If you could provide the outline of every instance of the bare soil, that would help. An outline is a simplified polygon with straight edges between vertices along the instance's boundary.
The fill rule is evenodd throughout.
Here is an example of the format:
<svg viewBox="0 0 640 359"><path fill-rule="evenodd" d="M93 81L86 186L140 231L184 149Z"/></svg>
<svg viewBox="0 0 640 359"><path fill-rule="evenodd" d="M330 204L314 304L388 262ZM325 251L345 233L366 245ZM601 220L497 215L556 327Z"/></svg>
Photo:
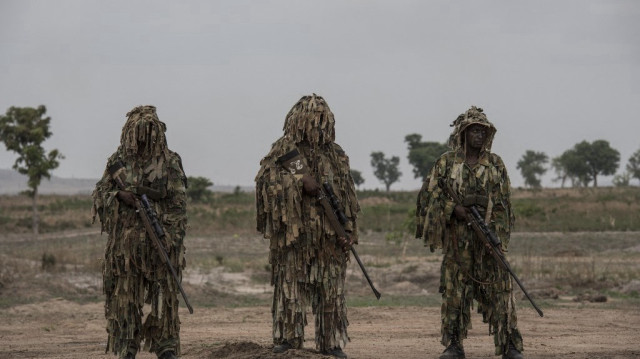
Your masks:
<svg viewBox="0 0 640 359"><path fill-rule="evenodd" d="M595 303L572 303L560 308L545 308L545 318L540 318L531 308L522 308L519 312L520 327L525 340L525 353L527 358L640 358L640 309L604 309ZM41 303L17 306L0 311L0 358L110 358L114 356L104 353L106 337L102 305L97 303L79 304L60 299L56 299ZM182 331L182 358L226 358L230 359L259 358L327 358L314 350L312 325L306 329L310 338L305 342L305 348L278 355L271 353L270 324L270 308L262 306L237 308L196 308L194 316L181 309ZM350 333L351 341L345 349L350 358L436 358L443 349L439 343L439 309L426 307L361 307L349 309ZM464 343L468 358L494 358L492 340L479 315L475 315L470 336ZM138 358L156 358L152 353L139 353Z"/></svg>
<svg viewBox="0 0 640 359"><path fill-rule="evenodd" d="M519 305L519 325L524 337L526 358L640 358L640 251L640 232L596 232L592 233L517 233L512 240L511 262L544 312L546 317L540 318L523 298ZM100 265L105 237L88 230L59 233L35 240L18 235L0 235L0 358L116 358L105 352L106 337ZM226 358L231 359L268 358L328 358L315 351L313 321L310 317L304 349L276 355L271 352L271 319L267 245L258 235L228 235L212 237L189 237L187 266L182 281L196 312L193 316L181 307L182 358ZM358 250L383 298L377 303L354 260L348 265L347 282L351 342L344 349L350 358L437 358L444 348L440 345L439 272L441 255L429 253L419 241L389 242L383 234L370 233L362 238ZM477 313L472 317L473 327L464 345L468 358L494 358L493 339ZM41 256L45 248L50 248L59 261L52 271L41 270ZM138 359L156 358L152 353L139 353ZM606 303L591 302L604 296Z"/></svg>

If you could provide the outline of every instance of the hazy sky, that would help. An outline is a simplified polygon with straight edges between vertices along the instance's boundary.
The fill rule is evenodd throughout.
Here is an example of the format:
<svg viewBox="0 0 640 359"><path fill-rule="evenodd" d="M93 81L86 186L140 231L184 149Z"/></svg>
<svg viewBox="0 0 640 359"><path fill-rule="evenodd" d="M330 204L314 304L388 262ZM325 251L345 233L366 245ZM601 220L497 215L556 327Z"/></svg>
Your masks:
<svg viewBox="0 0 640 359"><path fill-rule="evenodd" d="M0 1L0 114L11 106L47 106L53 134L44 147L59 149L66 157L54 174L61 177L99 178L109 156L117 148L126 113L136 105L153 104L167 127L168 147L181 154L187 175L209 177L215 184L252 186L260 159L281 134L285 115L300 96L314 92L325 97L336 117L337 141L350 156L352 168L362 171L366 188L385 188L373 175L369 155L374 150L401 157L402 177L391 189L417 189L420 185L407 161L406 134L420 133L424 140L444 142L452 129L448 125L471 105L481 106L498 129L493 150L505 159L514 186L524 184L515 164L527 149L543 151L553 158L582 140L604 139L621 152L621 170L632 153L640 148L640 1L565 1L326 1L37 1ZM0 168L10 168L16 156L0 147ZM552 172L542 182L551 186ZM610 183L610 178L601 178L599 184Z"/></svg>

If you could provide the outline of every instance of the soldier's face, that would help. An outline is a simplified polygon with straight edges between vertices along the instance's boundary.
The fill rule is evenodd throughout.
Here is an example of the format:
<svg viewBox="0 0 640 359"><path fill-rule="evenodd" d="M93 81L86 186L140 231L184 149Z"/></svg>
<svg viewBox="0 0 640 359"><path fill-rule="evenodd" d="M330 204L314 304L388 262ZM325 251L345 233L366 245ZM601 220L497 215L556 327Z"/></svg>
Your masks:
<svg viewBox="0 0 640 359"><path fill-rule="evenodd" d="M139 124L138 135L138 144L151 144L155 143L157 135L159 128L151 121L143 121Z"/></svg>
<svg viewBox="0 0 640 359"><path fill-rule="evenodd" d="M478 150L482 148L486 139L488 134L488 130L485 126L477 124L473 124L468 127L465 131L465 140L470 148Z"/></svg>

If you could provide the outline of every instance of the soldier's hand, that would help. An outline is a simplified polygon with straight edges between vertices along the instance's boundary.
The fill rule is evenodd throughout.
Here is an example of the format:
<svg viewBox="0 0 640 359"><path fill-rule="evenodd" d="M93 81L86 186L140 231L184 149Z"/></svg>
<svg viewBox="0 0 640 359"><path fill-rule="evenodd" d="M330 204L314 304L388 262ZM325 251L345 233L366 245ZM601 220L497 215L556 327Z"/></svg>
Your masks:
<svg viewBox="0 0 640 359"><path fill-rule="evenodd" d="M457 219L462 221L466 221L469 211L470 213L469 209L461 205L456 205L454 209L454 213Z"/></svg>
<svg viewBox="0 0 640 359"><path fill-rule="evenodd" d="M349 237L338 237L338 239L337 240L339 245L345 253L349 252L354 243L352 239Z"/></svg>
<svg viewBox="0 0 640 359"><path fill-rule="evenodd" d="M136 196L131 192L129 191L122 191L122 190L117 193L117 198L122 202L131 207L135 207Z"/></svg>
<svg viewBox="0 0 640 359"><path fill-rule="evenodd" d="M319 185L313 177L307 174L305 174L302 178L303 187L304 193L308 195L315 196L317 195L320 189Z"/></svg>

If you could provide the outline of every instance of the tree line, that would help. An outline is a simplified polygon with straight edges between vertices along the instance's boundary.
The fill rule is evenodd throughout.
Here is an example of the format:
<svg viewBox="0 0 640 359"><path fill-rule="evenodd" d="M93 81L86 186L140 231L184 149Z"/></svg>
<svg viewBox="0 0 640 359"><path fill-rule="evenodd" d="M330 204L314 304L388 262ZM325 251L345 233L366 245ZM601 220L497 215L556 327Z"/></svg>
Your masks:
<svg viewBox="0 0 640 359"><path fill-rule="evenodd" d="M14 152L18 155L12 168L27 176L29 189L26 194L32 198L34 235L38 236L38 215L37 208L38 188L43 178L49 179L52 171L59 166L59 161L65 157L56 149L46 152L42 143L53 135L50 129L51 118L46 116L46 107L42 104L36 108L28 107L10 107L4 115L0 115L0 142L4 143L7 150ZM598 140L591 142L583 141L578 143L550 161L546 153L527 150L517 163L526 187L541 188L541 177L550 167L556 172L555 182L560 181L563 188L568 179L572 186L588 186L591 182L595 188L598 184L598 175L614 175L619 167L620 153L605 140ZM444 143L423 140L421 134L413 133L405 136L408 152L407 159L413 167L414 178L424 179L437 159L450 148ZM403 174L399 169L400 158L396 156L387 157L382 151L375 151L370 154L373 171L376 178L385 185L385 189L389 193L391 185L397 182ZM209 179L202 177L189 177L190 184L187 195L194 201L203 201L211 198L212 193L209 189L213 184ZM626 171L614 177L614 185L625 186L634 178L640 180L640 149L631 156L626 166ZM365 181L360 171L353 169L351 172L355 185L359 187Z"/></svg>
<svg viewBox="0 0 640 359"><path fill-rule="evenodd" d="M541 187L541 176L545 174L548 169L553 169L557 175L552 181L560 183L562 188L569 181L572 187L586 187L592 183L594 187L598 187L598 176L614 175L618 171L620 160L620 155L619 151L611 147L608 141L602 139L591 142L583 140L550 161L547 153L527 150L516 164L524 181L525 187L537 189ZM450 150L446 143L423 141L420 134L413 133L404 137L408 148L407 159L413 167L414 178L425 179L435 162L441 155ZM396 156L387 159L383 152L371 152L371 163L376 178L385 185L388 193L392 184L398 181L402 174L398 169L400 159ZM640 149L631 156L626 165L626 171L616 175L613 180L615 186L629 186L632 179L640 179ZM358 186L364 182L360 172L352 169L352 175L359 180Z"/></svg>
<svg viewBox="0 0 640 359"><path fill-rule="evenodd" d="M567 180L571 182L571 187L586 187L593 183L593 187L598 187L598 175L614 175L619 168L620 152L611 147L607 140L596 140L592 142L581 141L549 162L549 157L543 152L536 152L528 149L518 162L517 167L525 181L525 186L531 188L541 188L540 177L550 168L555 171L556 176L552 181L561 183L561 187L565 187ZM633 178L640 180L640 148L628 160L625 171L614 176L613 184L617 186L628 186ZM549 163L549 167L545 166Z"/></svg>

